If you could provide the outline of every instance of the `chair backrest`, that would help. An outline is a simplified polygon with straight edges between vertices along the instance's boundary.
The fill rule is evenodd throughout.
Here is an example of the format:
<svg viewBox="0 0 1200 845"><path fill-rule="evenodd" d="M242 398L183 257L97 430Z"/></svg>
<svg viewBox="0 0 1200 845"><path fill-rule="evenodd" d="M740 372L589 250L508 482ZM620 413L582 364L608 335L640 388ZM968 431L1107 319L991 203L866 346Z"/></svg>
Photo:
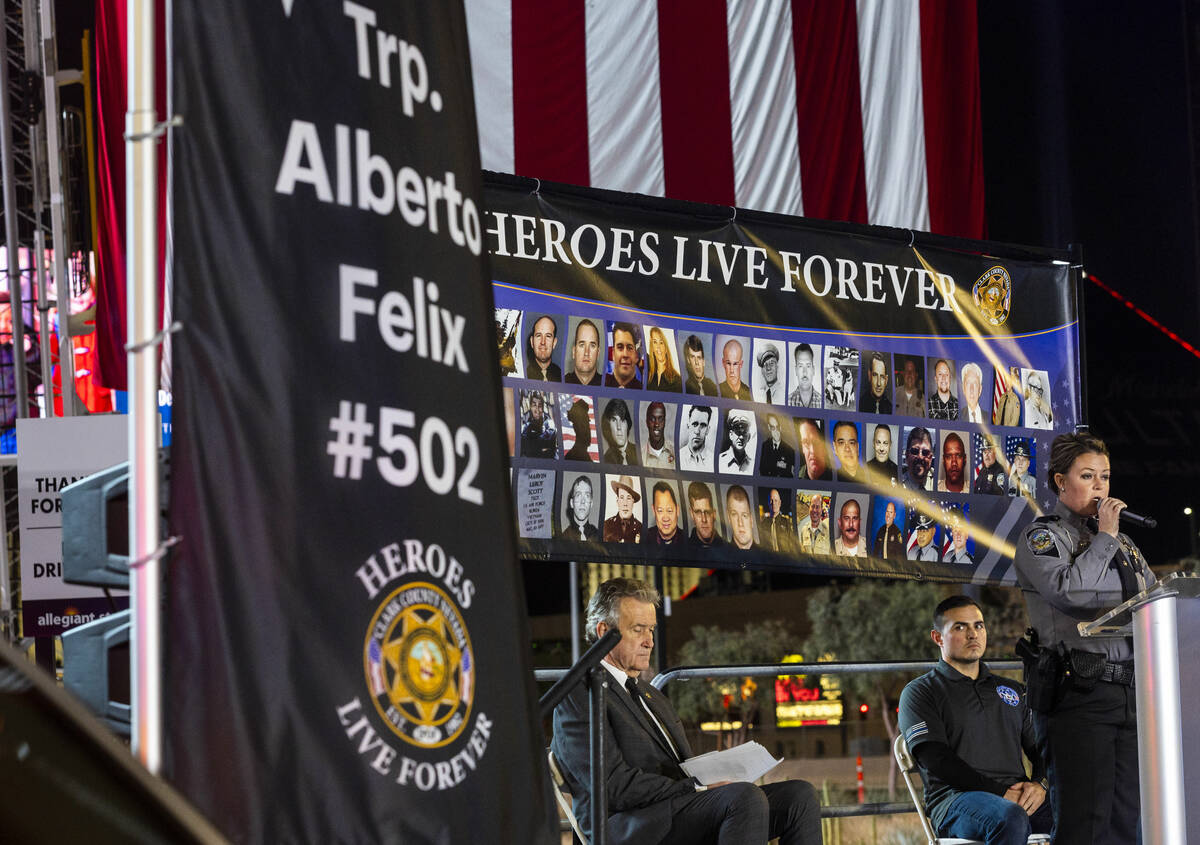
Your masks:
<svg viewBox="0 0 1200 845"><path fill-rule="evenodd" d="M917 765L909 750L904 736L901 732L897 737L893 747L894 755L907 788L912 799L929 845L947 845L947 843L964 843L972 840L954 839L938 839L926 812L923 799L923 790L916 782L918 778ZM1027 845L1036 845L1052 842L1049 834L1032 834L1027 841Z"/></svg>
<svg viewBox="0 0 1200 845"><path fill-rule="evenodd" d="M893 752L903 779L913 802L923 830L927 840L928 845L938 845L939 840L926 812L923 797L923 787L919 787L916 781L919 777L916 763L909 750L903 732L897 735L893 748Z"/></svg>
<svg viewBox="0 0 1200 845"><path fill-rule="evenodd" d="M548 749L547 754L548 767L555 787L554 792L558 805L570 824L578 840L584 845L588 845L588 840L583 834L573 812L571 794L552 751Z"/></svg>

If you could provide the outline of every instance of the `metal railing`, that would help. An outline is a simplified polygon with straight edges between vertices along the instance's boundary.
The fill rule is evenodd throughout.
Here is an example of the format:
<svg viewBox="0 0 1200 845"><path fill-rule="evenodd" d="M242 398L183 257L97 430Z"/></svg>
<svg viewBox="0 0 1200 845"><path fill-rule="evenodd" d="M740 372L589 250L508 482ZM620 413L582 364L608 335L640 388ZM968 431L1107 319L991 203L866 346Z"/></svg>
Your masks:
<svg viewBox="0 0 1200 845"><path fill-rule="evenodd" d="M809 674L836 674L902 672L921 673L931 670L938 661L919 661L789 663L679 667L670 669L656 676L650 683L661 691L670 682L707 678ZM915 812L916 808L909 802L887 802L858 804L828 805L821 808L821 818L834 818L898 814ZM573 670L567 668L535 669L535 679L540 682L558 681ZM1023 663L1018 660L988 661L988 668L1002 671L1023 670ZM550 712L543 707L543 716Z"/></svg>

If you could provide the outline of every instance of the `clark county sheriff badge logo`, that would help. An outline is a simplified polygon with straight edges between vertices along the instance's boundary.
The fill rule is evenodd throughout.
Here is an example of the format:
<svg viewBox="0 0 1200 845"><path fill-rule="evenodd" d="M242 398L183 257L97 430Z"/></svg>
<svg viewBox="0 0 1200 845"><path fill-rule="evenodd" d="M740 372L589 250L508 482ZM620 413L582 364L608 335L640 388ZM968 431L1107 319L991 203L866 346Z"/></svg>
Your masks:
<svg viewBox="0 0 1200 845"><path fill-rule="evenodd" d="M379 606L369 626L364 655L367 684L378 713L397 736L417 747L436 748L452 742L466 727L473 699L474 658L467 628L457 607L443 591L431 583L414 582L396 589Z"/></svg>
<svg viewBox="0 0 1200 845"><path fill-rule="evenodd" d="M1001 326L1009 315L1011 306L1012 284L1008 271L1004 267L997 265L990 268L975 281L972 292L975 305L984 321L993 326Z"/></svg>

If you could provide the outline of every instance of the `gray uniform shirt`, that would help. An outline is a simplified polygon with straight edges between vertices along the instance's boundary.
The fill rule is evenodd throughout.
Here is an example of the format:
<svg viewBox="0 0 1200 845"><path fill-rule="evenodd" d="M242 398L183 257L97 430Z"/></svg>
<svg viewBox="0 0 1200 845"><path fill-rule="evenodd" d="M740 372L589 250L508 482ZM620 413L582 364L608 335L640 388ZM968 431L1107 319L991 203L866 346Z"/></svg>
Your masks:
<svg viewBox="0 0 1200 845"><path fill-rule="evenodd" d="M1133 658L1132 646L1127 638L1083 638L1078 632L1078 622L1092 620L1124 601L1117 551L1123 548L1125 559L1133 569L1140 591L1155 583L1156 578L1134 543L1123 533L1117 538L1093 531L1083 519L1059 502L1052 517L1031 523L1024 531L1016 551L1015 566L1031 622L1043 646L1052 648L1062 641L1067 647L1105 654L1111 661L1127 661Z"/></svg>

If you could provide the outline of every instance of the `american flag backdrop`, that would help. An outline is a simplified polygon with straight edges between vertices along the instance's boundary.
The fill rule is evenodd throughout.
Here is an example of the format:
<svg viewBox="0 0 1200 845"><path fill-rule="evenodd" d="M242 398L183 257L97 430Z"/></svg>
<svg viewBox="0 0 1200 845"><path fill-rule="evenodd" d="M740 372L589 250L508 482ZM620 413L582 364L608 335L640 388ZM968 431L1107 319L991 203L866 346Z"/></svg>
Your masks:
<svg viewBox="0 0 1200 845"><path fill-rule="evenodd" d="M600 451L597 433L597 425L594 401L591 396L580 394L560 394L560 427L564 454L568 453L575 446L576 438L573 422L568 415L575 402L582 401L588 406L586 411L591 439L587 452L592 462L598 462L600 458Z"/></svg>
<svg viewBox="0 0 1200 845"><path fill-rule="evenodd" d="M976 238L985 237L977 21L973 0L465 0L482 160L485 169L574 184L825 219L894 226Z"/></svg>
<svg viewBox="0 0 1200 845"><path fill-rule="evenodd" d="M971 478L973 483L983 469L983 448L985 444L985 434L978 432L972 432L971 437L971 454L974 460Z"/></svg>

